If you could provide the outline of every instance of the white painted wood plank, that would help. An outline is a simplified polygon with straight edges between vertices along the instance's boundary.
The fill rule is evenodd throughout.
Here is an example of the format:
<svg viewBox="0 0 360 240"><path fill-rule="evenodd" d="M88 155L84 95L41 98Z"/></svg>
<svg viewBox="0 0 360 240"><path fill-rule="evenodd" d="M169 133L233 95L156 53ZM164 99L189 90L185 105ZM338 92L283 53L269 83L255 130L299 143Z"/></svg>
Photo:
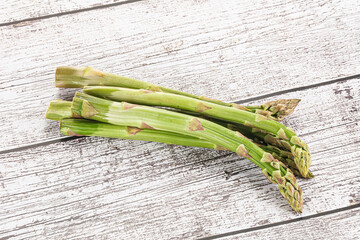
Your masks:
<svg viewBox="0 0 360 240"><path fill-rule="evenodd" d="M298 222L270 228L229 237L220 238L226 240L231 240L240 239L245 240L250 239L259 240L263 239L270 240L276 240L281 239L290 240L296 240L311 239L315 240L336 239L356 240L359 239L360 233L360 229L359 225L360 219L360 208L356 209L350 210L329 215L319 217Z"/></svg>
<svg viewBox="0 0 360 240"><path fill-rule="evenodd" d="M59 14L71 11L74 11L88 8L92 8L100 6L104 6L110 4L118 2L125 2L118 0L94 0L88 1L60 0L50 0L46 1L38 0L24 0L20 1L6 0L2 0L0 7L0 24L20 21L24 19L28 19L42 17L55 14ZM19 23L20 26L23 23Z"/></svg>
<svg viewBox="0 0 360 240"><path fill-rule="evenodd" d="M307 141L312 152L313 163L311 168L317 178L310 180L298 180L304 191L305 199L304 211L302 215L295 214L280 195L275 185L270 184L253 164L246 160L237 160L237 156L225 152L165 145L161 144L98 138L82 138L66 142L4 154L0 156L1 185L3 189L0 193L0 236L6 237L12 235L27 239L92 238L110 238L121 237L127 239L179 239L204 237L301 217L360 203L360 182L359 173L360 149L359 145L360 133L359 122L360 84L358 80L350 80L300 92L287 94L286 96L300 96L304 99L298 110L287 120L287 124L302 133L302 138ZM227 181L225 171L234 173Z"/></svg>
<svg viewBox="0 0 360 240"><path fill-rule="evenodd" d="M346 75L358 74L360 70L359 62L360 56L360 28L358 12L354 6L347 6L341 1L324 1L320 2L308 1L279 1L271 3L256 3L245 1L231 1L221 2L212 0L199 2L183 1L172 2L164 1L139 2L116 7L30 22L20 26L9 26L0 28L1 45L0 58L0 100L2 104L2 111L0 115L0 150L8 149L52 139L61 136L52 129L57 125L43 119L48 102L53 99L64 98L70 99L73 91L53 88L54 69L60 65L88 65L112 72L121 74L209 97L231 101L324 81Z"/></svg>

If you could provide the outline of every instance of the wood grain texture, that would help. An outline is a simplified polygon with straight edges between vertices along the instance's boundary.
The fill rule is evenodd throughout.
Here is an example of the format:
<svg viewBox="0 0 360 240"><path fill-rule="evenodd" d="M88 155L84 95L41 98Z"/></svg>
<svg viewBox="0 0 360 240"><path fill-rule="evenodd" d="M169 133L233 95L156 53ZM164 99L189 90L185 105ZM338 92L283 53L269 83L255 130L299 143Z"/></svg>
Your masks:
<svg viewBox="0 0 360 240"><path fill-rule="evenodd" d="M253 164L230 153L152 143L98 138L80 138L41 146L29 145L60 138L56 124L43 118L48 102L58 98L70 99L74 91L53 88L54 67L61 65L86 65L201 95L233 101L326 81L339 77L359 74L360 44L359 5L354 1L274 1L270 2L208 1L173 1L153 0L31 21L0 27L0 60L0 100L2 108L0 116L0 151L27 145L30 147L0 154L0 239L183 239L205 237L299 218L360 203L359 161L360 157L360 82L358 78L274 96L255 103L283 97L303 99L296 112L284 122L295 129L310 146L313 159L312 170L317 176L312 180L299 180L305 195L304 213L300 216L293 213L274 185L270 184ZM15 21L26 16L37 17L81 9L88 3L77 1L55 1L50 6L39 2L38 8L32 8L27 0L22 2L15 11L10 2L0 7L0 21ZM311 238L315 232L301 232L301 223L308 227L325 222L331 224L318 229L324 232L332 227L346 226L348 237L352 233L358 234L358 209L337 217L299 221L293 232ZM267 237L281 233L285 239L289 228L279 227L266 229ZM266 230L244 234L244 238L259 239Z"/></svg>
<svg viewBox="0 0 360 240"><path fill-rule="evenodd" d="M2 0L2 4L0 6L0 24L16 22L26 19L26 20L34 18L45 17L50 15L54 15L86 9L96 8L101 6L112 5L126 1L114 0L100 0L82 1L60 0L50 0L46 1L36 0L24 0L20 1L6 0ZM26 23L18 23L21 25Z"/></svg>
<svg viewBox="0 0 360 240"><path fill-rule="evenodd" d="M229 240L241 239L246 240L250 239L259 240L263 239L272 240L284 239L285 240L296 240L311 239L315 240L326 239L336 239L357 240L360 235L360 228L358 223L360 222L360 209L354 209L329 215L294 223L284 225L267 229L224 238L220 239Z"/></svg>
<svg viewBox="0 0 360 240"><path fill-rule="evenodd" d="M313 159L312 170L317 178L310 180L298 180L304 191L305 199L304 211L302 215L296 215L290 208L277 190L275 185L270 184L253 164L246 160L240 160L234 155L230 153L152 143L99 138L81 138L70 141L4 154L0 156L1 185L3 189L0 193L0 237L17 236L17 239L101 238L146 239L181 239L205 237L306 216L360 203L360 179L359 175L360 143L359 113L360 99L360 81L355 79L307 90L290 93L278 97L299 97L304 99L295 113L287 119L286 124L294 128L309 145Z"/></svg>
<svg viewBox="0 0 360 240"><path fill-rule="evenodd" d="M57 124L44 120L44 113L50 100L61 98L70 99L73 91L53 88L54 69L60 65L89 65L107 71L121 74L209 97L232 101L325 81L342 76L347 76L359 73L360 45L359 17L356 5L346 4L342 1L282 1L256 3L244 1L230 1L222 2L212 1L153 1L141 2L35 21L0 28L1 44L0 59L5 59L0 66L0 102L4 103L0 117L0 150L10 149L61 137L54 129Z"/></svg>

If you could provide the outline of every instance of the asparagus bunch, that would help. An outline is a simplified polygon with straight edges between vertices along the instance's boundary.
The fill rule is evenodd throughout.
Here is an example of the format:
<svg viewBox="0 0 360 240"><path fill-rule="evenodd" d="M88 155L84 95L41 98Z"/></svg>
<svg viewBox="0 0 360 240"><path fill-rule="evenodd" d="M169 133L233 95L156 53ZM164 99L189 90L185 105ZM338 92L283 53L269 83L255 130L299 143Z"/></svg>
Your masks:
<svg viewBox="0 0 360 240"><path fill-rule="evenodd" d="M166 110L136 105L124 102L118 103L95 97L82 93L77 93L74 97L71 110L69 107L69 102L63 101L52 101L46 115L50 119L61 120L60 131L66 135L80 136L84 135L91 136L100 136L130 139L157 141L172 144L176 144L211 148L219 150L224 150L228 149L236 153L240 156L248 158L262 169L263 174L272 182L278 185L280 192L287 200L293 209L300 212L303 204L302 192L296 181L295 177L287 167L239 133L233 131L207 120ZM79 118L79 116L98 121L92 121L81 119L62 119L75 116Z"/></svg>
<svg viewBox="0 0 360 240"><path fill-rule="evenodd" d="M279 123L272 121L274 119L279 120L292 112L299 102L299 99L282 100L275 102L271 102L258 106L253 106L247 107L232 103L225 103L220 101L207 98L203 96L198 96L137 80L124 77L109 73L105 73L89 67L84 68L72 67L60 67L56 69L55 80L56 87L85 87L84 92L92 95L118 101L125 101L138 103L146 105L154 105L178 108L225 120L242 124L251 127L256 131L267 134L266 141L267 144L275 145L280 148L291 152L292 156L291 160L297 171L302 177L307 178L312 177L309 168L311 164L311 159L308 147L305 142L301 141L292 130ZM100 87L103 86L119 86L118 88L114 87ZM86 87L87 86L96 86L94 87Z"/></svg>
<svg viewBox="0 0 360 240"><path fill-rule="evenodd" d="M300 100L294 99L273 101L257 106L244 106L234 103L226 103L216 100L194 95L149 83L99 71L92 68L60 67L56 70L55 83L57 87L79 87L84 88L83 93L77 93L72 102L60 101L51 101L46 117L60 122L60 131L66 135L84 136L97 136L139 140L155 141L165 143L233 151L239 155L248 159L260 167L264 175L272 182L278 185L280 191L294 210L301 212L303 201L301 188L297 184L293 173L308 178L313 176L309 170L311 160L307 145L297 137L294 131L277 122L292 113ZM168 109L158 109L159 105Z"/></svg>

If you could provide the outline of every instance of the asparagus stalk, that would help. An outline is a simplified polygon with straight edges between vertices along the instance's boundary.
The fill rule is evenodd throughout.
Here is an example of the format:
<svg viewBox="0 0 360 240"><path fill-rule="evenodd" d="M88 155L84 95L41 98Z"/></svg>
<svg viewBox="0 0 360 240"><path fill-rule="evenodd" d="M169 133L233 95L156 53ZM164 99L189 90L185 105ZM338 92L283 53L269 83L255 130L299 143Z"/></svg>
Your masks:
<svg viewBox="0 0 360 240"><path fill-rule="evenodd" d="M102 122L118 125L133 126L139 128L154 129L178 133L206 140L221 146L234 152L240 156L248 159L261 168L263 174L272 182L277 184L280 192L295 211L301 212L303 204L302 190L298 185L292 172L283 164L274 158L271 154L264 151L251 141L236 132L204 119L199 118L166 110L146 106L136 105L124 102L119 103L95 97L82 93L77 93L74 98L71 111L83 117Z"/></svg>
<svg viewBox="0 0 360 240"><path fill-rule="evenodd" d="M218 145L202 139L195 138L191 136L153 129L142 129L135 127L115 125L84 119L64 119L59 119L60 123L59 131L65 135L70 136L92 136L113 138L135 140L158 142L168 144L172 144L184 146L208 148L218 150L228 150ZM283 153L278 148L277 150L265 145L256 144L265 151L271 153L273 157L288 165L289 169L296 175L300 176L299 172L294 165L294 162ZM313 177L311 174L309 177Z"/></svg>
<svg viewBox="0 0 360 240"><path fill-rule="evenodd" d="M271 153L276 158L288 166L296 176L301 176L294 162L291 152L265 143L261 132L253 133L251 127L242 126L236 125L212 119L217 123L230 129L240 132L247 137L255 140L255 143L265 151ZM169 132L165 132L156 130L151 130L157 132L152 136L156 136L156 138L143 137L143 134L129 135L127 138L125 133L122 132L115 136L117 138L138 140L151 141L155 141L164 143L181 145L186 146L201 147L222 150L222 147L204 140L197 139L196 141L192 141L192 137L186 136L185 135L177 136L176 142L166 141ZM81 118L81 117L71 112L71 101L55 100L50 102L49 108L46 113L46 118L58 121L69 118ZM86 121L81 122L88 131L80 135L111 137L107 134L107 130L104 132L94 132L94 134L89 134L91 126L91 124ZM72 127L76 129L79 128L78 122L75 121ZM313 174L309 171L307 178L312 178ZM71 130L68 134L61 130L62 133L66 135L71 135ZM96 124L92 124L92 127L96 127ZM106 125L100 125L107 129Z"/></svg>
<svg viewBox="0 0 360 240"><path fill-rule="evenodd" d="M64 134L70 136L95 136L113 138L148 141L159 142L169 144L173 144L185 146L200 147L213 149L220 150L227 150L220 146L210 142L201 139L172 132L163 131L151 129L141 129L136 127L115 125L111 124L105 123L84 119L62 119L60 122L60 126L59 131Z"/></svg>
<svg viewBox="0 0 360 240"><path fill-rule="evenodd" d="M92 136L113 138L159 142L167 144L173 144L185 146L198 147L220 150L228 150L218 145L202 139L195 138L191 136L153 129L142 129L135 127L115 125L84 119L68 119L59 119L60 123L59 131L65 135L70 136ZM265 151L271 153L273 157L290 166L289 167L295 174L299 174L297 169L292 164L291 160L287 159L286 156L282 155L279 149L280 155L273 149L263 145L256 144Z"/></svg>
<svg viewBox="0 0 360 240"><path fill-rule="evenodd" d="M111 87L92 86L84 88L83 92L95 96L117 101L124 101L141 104L170 107L193 112L227 121L238 123L249 126L258 131L263 132L274 138L278 139L282 147L288 150L293 154L295 163L302 177L307 177L311 163L310 153L305 142L301 141L294 131L278 122L268 119L262 115L256 114L238 109L224 106L175 94L160 92L155 92L147 90L127 89L129 88Z"/></svg>
<svg viewBox="0 0 360 240"><path fill-rule="evenodd" d="M204 96L198 96L184 92L159 86L154 84L125 77L109 73L102 72L90 67L71 67L63 66L56 69L55 78L55 83L56 87L69 88L82 88L86 86L113 86L137 89L144 89L152 91L170 93L189 97L220 105L236 108L266 116L274 120L280 121L286 116L292 113L300 100L298 99L284 99L276 101L272 101L258 106L244 106L234 103L226 103L219 100L211 99Z"/></svg>
<svg viewBox="0 0 360 240"><path fill-rule="evenodd" d="M135 127L115 125L84 119L62 119L60 122L60 126L59 131L65 135L70 136L92 136L113 138L135 140L158 142L168 144L174 144L184 146L199 147L220 150L228 150L218 145L205 140L181 134L153 129L142 129ZM299 175L298 170L290 165L293 163L284 156L276 153L277 152L265 145L256 144L265 151L270 153L277 159L284 163L290 163L289 167L294 173Z"/></svg>
<svg viewBox="0 0 360 240"><path fill-rule="evenodd" d="M71 111L71 102L58 100L50 103L47 113L53 113L50 115L46 115L47 118L54 120L60 121L60 132L69 136L73 135L108 137L113 138L137 140L161 142L168 144L208 148L218 150L225 150L220 146L201 139L193 138L193 137L180 134L171 133L164 131L149 129L141 129L133 127L113 125L104 123L81 119L66 119L71 118L74 114ZM263 145L258 143L256 144L265 151L270 153L277 159L284 163L292 170L294 174L300 176L299 172L296 168L296 166L291 157L289 152L269 145ZM225 122L217 121L222 125L226 127L229 124ZM140 133L133 134L135 131Z"/></svg>

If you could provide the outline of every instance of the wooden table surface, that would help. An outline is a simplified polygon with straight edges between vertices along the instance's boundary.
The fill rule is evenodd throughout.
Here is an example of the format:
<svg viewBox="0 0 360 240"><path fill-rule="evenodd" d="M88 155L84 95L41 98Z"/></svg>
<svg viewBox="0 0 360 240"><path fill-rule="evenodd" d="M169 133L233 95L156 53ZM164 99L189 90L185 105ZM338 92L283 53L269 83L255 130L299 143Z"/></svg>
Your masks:
<svg viewBox="0 0 360 240"><path fill-rule="evenodd" d="M89 1L61 0L30 0L16 1L4 0L0 5L0 131L0 239L289 239L360 239L360 5L358 1L324 0L229 1L207 0L168 1L164 0L140 1L93 0ZM208 97L247 104L259 103L280 98L302 98L297 110L283 122L294 129L309 145L312 155L312 170L316 177L311 180L298 179L304 191L305 203L302 215L293 212L276 189L251 162L226 152L145 142L90 137L86 138L67 137L60 134L56 122L44 119L44 114L50 99L71 99L76 89L55 89L54 84L54 69L61 65L88 66Z"/></svg>

